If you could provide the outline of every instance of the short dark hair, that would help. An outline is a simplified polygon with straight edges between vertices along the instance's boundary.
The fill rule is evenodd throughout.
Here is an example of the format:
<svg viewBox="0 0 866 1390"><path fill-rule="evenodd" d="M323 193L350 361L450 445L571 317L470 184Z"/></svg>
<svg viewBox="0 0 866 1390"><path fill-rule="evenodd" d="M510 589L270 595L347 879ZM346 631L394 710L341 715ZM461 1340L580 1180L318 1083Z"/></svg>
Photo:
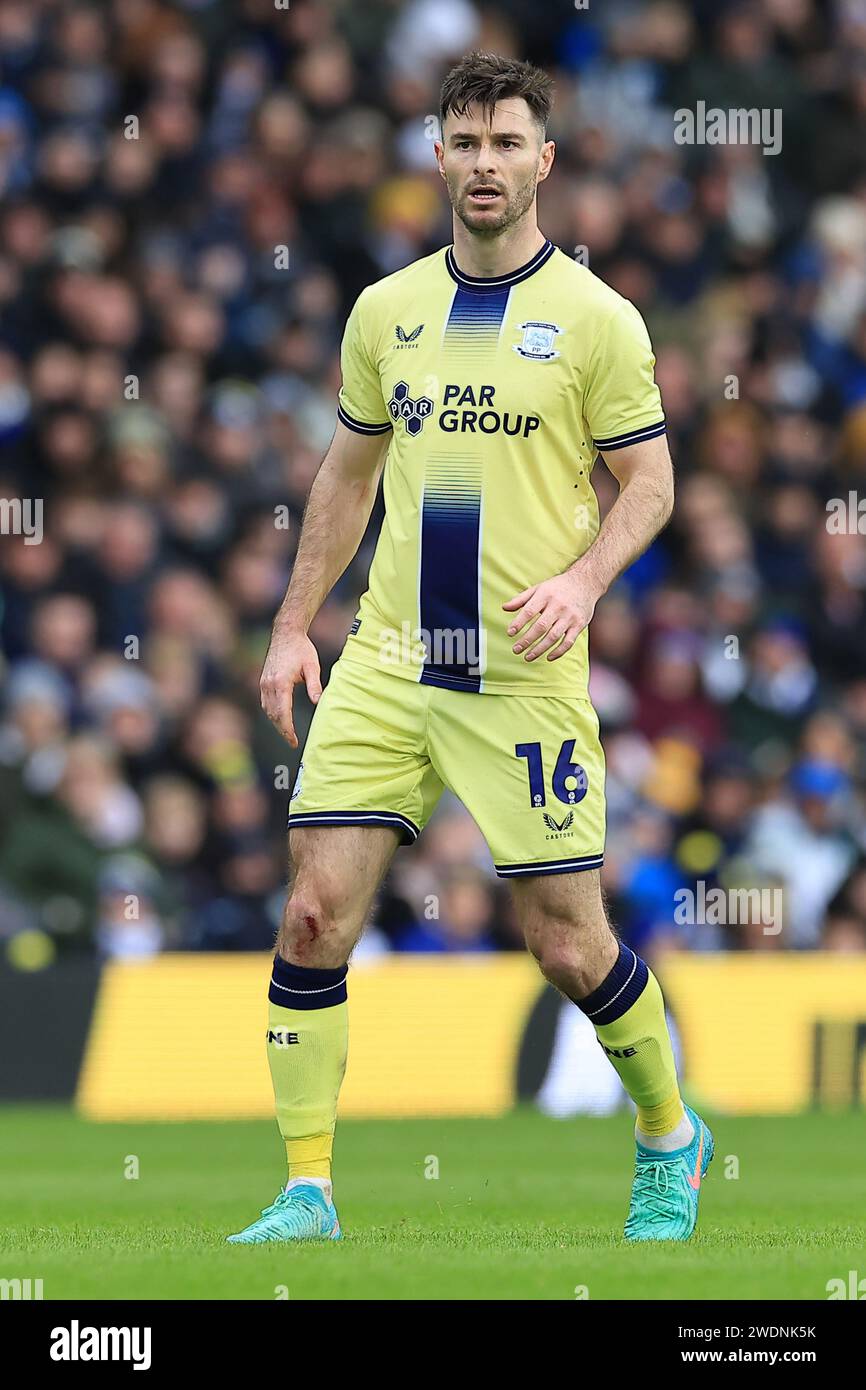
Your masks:
<svg viewBox="0 0 866 1390"><path fill-rule="evenodd" d="M462 116L470 104L479 104L487 116L491 116L495 104L503 98L519 97L525 100L534 118L544 133L553 103L554 83L547 73L527 62L475 50L466 56L448 72L443 82L440 95L440 126L444 127L446 116L451 112Z"/></svg>

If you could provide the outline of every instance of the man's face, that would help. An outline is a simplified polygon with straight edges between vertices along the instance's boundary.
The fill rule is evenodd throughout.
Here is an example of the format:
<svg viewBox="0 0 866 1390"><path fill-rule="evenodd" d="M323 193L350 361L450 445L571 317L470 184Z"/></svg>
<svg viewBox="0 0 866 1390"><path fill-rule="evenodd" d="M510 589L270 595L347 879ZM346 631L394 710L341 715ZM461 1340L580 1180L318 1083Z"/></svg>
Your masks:
<svg viewBox="0 0 866 1390"><path fill-rule="evenodd" d="M497 235L517 222L534 205L537 183L547 177L554 155L554 143L545 140L523 97L501 100L487 116L480 107L470 106L462 116L449 112L444 124L442 141L436 143L437 158L455 213L470 231L479 235Z"/></svg>

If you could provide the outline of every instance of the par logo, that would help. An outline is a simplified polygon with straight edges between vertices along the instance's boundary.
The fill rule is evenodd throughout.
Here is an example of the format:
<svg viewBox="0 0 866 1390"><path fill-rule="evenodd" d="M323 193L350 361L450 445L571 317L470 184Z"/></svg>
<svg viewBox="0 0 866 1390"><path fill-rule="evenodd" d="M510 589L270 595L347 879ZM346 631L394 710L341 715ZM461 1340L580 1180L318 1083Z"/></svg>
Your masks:
<svg viewBox="0 0 866 1390"><path fill-rule="evenodd" d="M407 433L414 437L421 432L425 419L433 412L433 402L429 397L422 395L416 399L411 397L408 384L404 381L397 381L387 407L394 422L402 420Z"/></svg>

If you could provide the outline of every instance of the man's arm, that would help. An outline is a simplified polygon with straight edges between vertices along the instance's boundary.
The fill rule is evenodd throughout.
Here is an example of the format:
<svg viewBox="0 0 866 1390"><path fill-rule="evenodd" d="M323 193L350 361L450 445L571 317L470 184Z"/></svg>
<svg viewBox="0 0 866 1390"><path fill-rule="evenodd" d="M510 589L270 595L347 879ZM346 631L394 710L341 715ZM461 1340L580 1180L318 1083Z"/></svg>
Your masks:
<svg viewBox="0 0 866 1390"><path fill-rule="evenodd" d="M563 573L529 588L502 606L515 615L507 630L510 636L518 637L512 649L530 662L547 652L548 662L565 655L591 619L598 600L622 571L643 553L671 516L674 495L673 470L666 438L661 436L605 454L605 462L619 483L620 493L590 548Z"/></svg>
<svg viewBox="0 0 866 1390"><path fill-rule="evenodd" d="M294 685L304 680L310 700L315 704L321 695L320 663L314 646L307 635L309 626L327 596L356 553L369 520L391 434L364 435L337 422L334 438L313 482L307 502L290 583L275 620L260 683L262 707L293 748L298 746L292 711Z"/></svg>

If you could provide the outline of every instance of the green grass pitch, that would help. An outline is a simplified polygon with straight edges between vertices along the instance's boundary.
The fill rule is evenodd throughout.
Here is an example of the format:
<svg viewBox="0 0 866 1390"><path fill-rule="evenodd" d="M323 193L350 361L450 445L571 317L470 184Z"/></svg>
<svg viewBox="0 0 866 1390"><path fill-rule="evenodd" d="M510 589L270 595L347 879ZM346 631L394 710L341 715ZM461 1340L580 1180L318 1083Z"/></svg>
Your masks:
<svg viewBox="0 0 866 1390"><path fill-rule="evenodd" d="M688 1245L626 1246L621 1237L633 1160L629 1119L551 1121L525 1109L501 1120L342 1121L337 1130L336 1197L346 1237L342 1242L300 1247L227 1248L222 1241L272 1200L281 1180L280 1141L270 1123L92 1125L59 1107L5 1107L0 1113L0 1278L42 1278L44 1299L575 1299L664 1299L826 1299L828 1279L866 1276L866 1175L863 1115L709 1119L716 1134L716 1154L703 1190L699 1230ZM139 1177L127 1178L135 1156Z"/></svg>

